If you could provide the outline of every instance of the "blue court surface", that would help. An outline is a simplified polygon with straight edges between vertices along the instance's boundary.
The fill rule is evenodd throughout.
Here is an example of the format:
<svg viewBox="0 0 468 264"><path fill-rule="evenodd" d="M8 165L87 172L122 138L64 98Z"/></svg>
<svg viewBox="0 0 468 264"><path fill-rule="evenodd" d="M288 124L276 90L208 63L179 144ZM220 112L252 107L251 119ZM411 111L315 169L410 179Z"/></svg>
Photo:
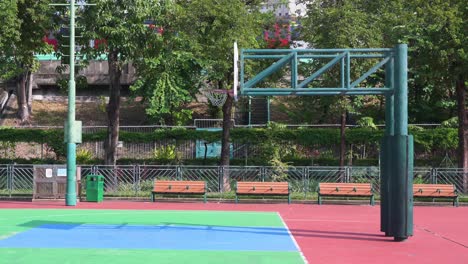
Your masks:
<svg viewBox="0 0 468 264"><path fill-rule="evenodd" d="M294 251L298 250L285 228L265 227L182 226L161 225L157 226L130 225L62 224L44 224L0 241L0 247L27 248L100 248L129 249L152 249L175 250L255 250L278 251Z"/></svg>
<svg viewBox="0 0 468 264"><path fill-rule="evenodd" d="M40 210L28 209L20 210L3 208L0 212L0 264L26 263L43 264L59 263L76 264L92 263L101 264L146 263L153 261L159 264L251 264L299 264L304 262L301 252L279 214L270 212L184 211L144 210L71 210L49 209Z"/></svg>

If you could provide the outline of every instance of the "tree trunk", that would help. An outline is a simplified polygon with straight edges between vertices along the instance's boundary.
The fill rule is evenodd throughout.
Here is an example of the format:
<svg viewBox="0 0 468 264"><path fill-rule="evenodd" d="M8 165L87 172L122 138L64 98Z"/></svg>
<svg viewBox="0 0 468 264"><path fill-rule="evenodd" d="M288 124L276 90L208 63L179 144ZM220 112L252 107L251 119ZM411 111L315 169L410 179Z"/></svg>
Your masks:
<svg viewBox="0 0 468 264"><path fill-rule="evenodd" d="M456 87L458 106L458 113L459 123L458 134L459 138L458 153L458 163L459 167L464 169L463 182L464 193L468 192L468 112L466 104L467 104L467 93L468 93L464 78L461 75L456 82Z"/></svg>
<svg viewBox="0 0 468 264"><path fill-rule="evenodd" d="M29 121L29 111L27 101L27 91L26 93L27 86L26 88L28 72L24 72L18 77L17 82L17 92L18 114L18 118L22 124L28 121Z"/></svg>
<svg viewBox="0 0 468 264"><path fill-rule="evenodd" d="M27 97L27 101L29 114L32 114L32 97L33 79L33 73L29 72L28 71L27 84L27 92L28 90Z"/></svg>
<svg viewBox="0 0 468 264"><path fill-rule="evenodd" d="M340 155L339 162L340 170L342 170L342 174L341 177L343 181L345 177L344 172L345 161L346 149L346 138L345 134L346 124L346 111L344 111L341 115L340 137Z"/></svg>
<svg viewBox="0 0 468 264"><path fill-rule="evenodd" d="M232 123L231 122L231 116L233 104L233 97L228 94L226 101L222 107L223 117L222 141L221 152L221 158L220 165L224 168L229 167L230 161L230 131ZM230 191L229 170L223 169L223 191Z"/></svg>
<svg viewBox="0 0 468 264"><path fill-rule="evenodd" d="M121 69L118 59L118 50L112 50L109 54L108 61L109 66L109 71L110 87L109 102L107 108L108 121L107 136L105 143L105 148L106 152L105 159L105 165L115 165L117 157L117 148L119 133L120 102L120 93L121 83L120 85Z"/></svg>

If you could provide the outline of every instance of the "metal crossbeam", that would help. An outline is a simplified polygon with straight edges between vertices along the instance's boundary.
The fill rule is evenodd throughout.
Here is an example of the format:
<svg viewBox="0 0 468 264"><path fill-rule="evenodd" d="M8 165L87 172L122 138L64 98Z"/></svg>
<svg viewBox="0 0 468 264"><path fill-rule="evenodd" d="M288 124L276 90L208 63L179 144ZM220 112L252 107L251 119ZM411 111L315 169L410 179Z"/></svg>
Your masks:
<svg viewBox="0 0 468 264"><path fill-rule="evenodd" d="M396 50L388 48L381 49L300 49L296 50L266 49L249 49L241 50L240 59L240 90L242 95L247 96L264 96L305 95L379 95L393 94L395 87L357 87L360 83L380 69L385 69L386 65L393 62ZM269 76L289 66L289 71L290 79L289 87L257 87L258 84L263 81ZM339 65L340 82L339 87L309 87L311 83L331 70L335 65ZM353 66L352 61L356 59L381 59L378 63L361 75L355 81L351 80L351 70ZM266 59L272 59L277 60L259 73L254 75L251 79L246 80L245 65L247 60L264 60ZM330 59L327 63L313 72L302 74L302 81L298 82L299 78L298 67L303 60L325 60ZM388 74L387 78L392 78L393 74ZM385 82L390 84L394 82Z"/></svg>

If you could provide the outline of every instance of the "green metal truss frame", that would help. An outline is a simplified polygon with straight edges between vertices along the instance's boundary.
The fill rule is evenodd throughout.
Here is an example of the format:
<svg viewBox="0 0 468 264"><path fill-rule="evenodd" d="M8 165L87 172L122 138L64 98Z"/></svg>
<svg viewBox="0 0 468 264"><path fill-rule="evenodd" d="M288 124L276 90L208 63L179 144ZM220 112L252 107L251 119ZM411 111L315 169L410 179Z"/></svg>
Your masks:
<svg viewBox="0 0 468 264"><path fill-rule="evenodd" d="M413 235L413 195L412 190L413 176L413 137L408 134L408 89L407 44L400 44L392 48L370 49L315 49L279 50L268 49L264 50L246 49L240 52L240 95L247 96L326 95L384 95L386 103L386 120L385 135L382 141L381 150L381 230L387 236L393 236L396 241L402 241ZM261 88L255 86L267 78L287 65L290 65L290 87L269 87ZM311 83L333 67L339 64L340 70L339 87L308 87ZM330 59L326 64L299 82L298 69L298 63L304 59ZM245 60L276 59L276 62L246 81L245 70ZM380 60L376 64L355 80L351 80L351 59L368 59ZM357 87L360 83L381 68L384 69L385 79L383 87Z"/></svg>

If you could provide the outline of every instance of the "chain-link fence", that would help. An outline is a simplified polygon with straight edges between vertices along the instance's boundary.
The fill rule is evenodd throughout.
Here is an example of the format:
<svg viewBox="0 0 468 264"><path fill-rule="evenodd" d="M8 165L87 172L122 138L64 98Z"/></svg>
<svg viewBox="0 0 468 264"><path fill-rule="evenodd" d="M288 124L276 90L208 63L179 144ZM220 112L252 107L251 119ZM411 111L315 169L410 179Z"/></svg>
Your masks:
<svg viewBox="0 0 468 264"><path fill-rule="evenodd" d="M134 197L135 196L149 196L154 184L154 180L199 180L207 182L208 193L226 193L231 191L237 181L288 181L296 198L307 198L316 193L320 182L347 182L372 183L376 195L380 192L380 172L379 167L321 167L317 166L297 167L288 167L284 168L261 166L232 166L228 167L216 166L192 166L140 165L112 166L99 165L95 166L80 166L82 187L84 191L86 176L91 174L104 175L104 186L106 195ZM27 195L32 194L33 187L34 165L0 165L0 195ZM425 168L415 167L414 172L414 183L425 183L454 184L460 194L468 194L467 182L468 178L468 173L464 173L463 169L451 168Z"/></svg>

